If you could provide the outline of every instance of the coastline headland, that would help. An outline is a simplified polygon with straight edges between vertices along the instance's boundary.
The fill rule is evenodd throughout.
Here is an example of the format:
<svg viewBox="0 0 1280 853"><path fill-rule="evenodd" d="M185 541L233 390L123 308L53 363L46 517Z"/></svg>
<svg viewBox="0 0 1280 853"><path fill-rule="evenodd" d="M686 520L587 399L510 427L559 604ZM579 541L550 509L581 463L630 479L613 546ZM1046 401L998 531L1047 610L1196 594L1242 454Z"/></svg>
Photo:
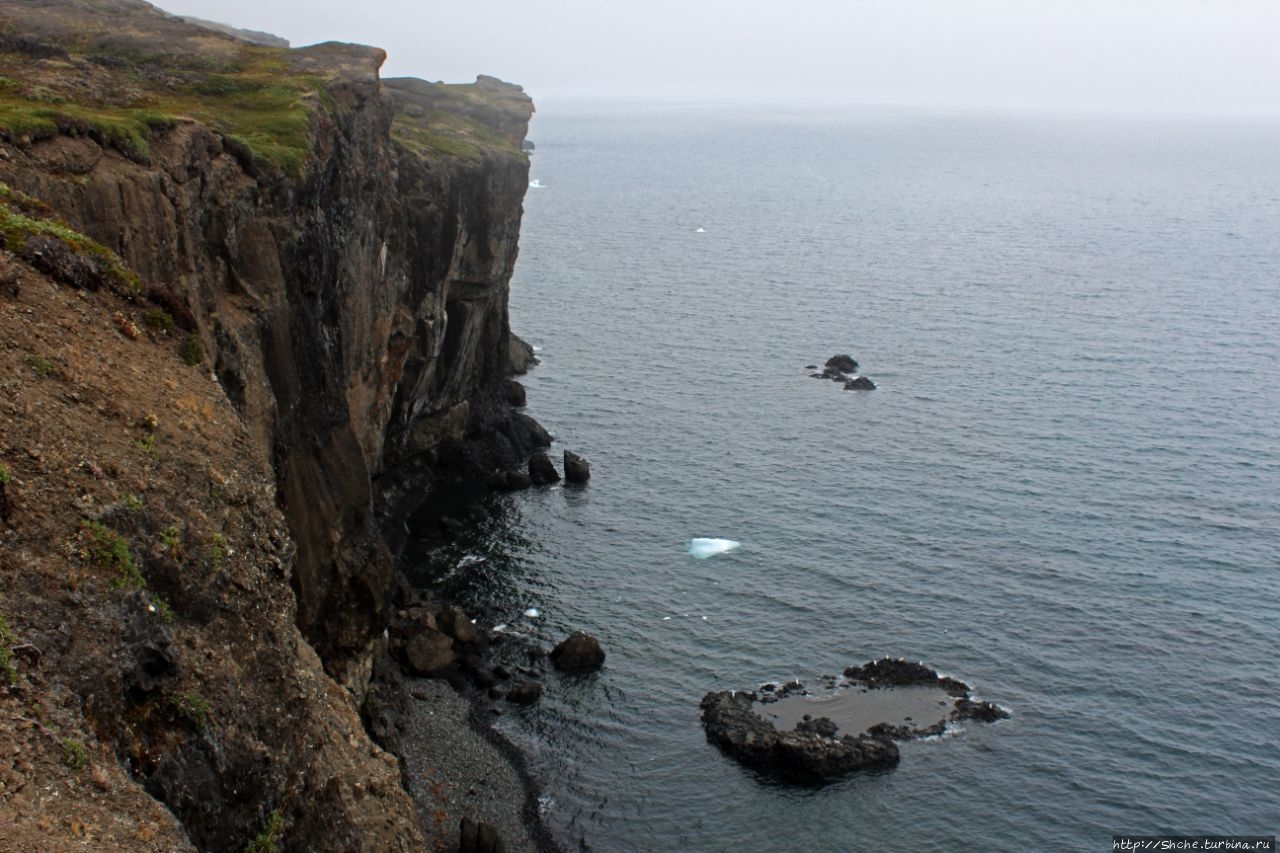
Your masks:
<svg viewBox="0 0 1280 853"><path fill-rule="evenodd" d="M137 0L0 2L0 408L0 635L0 748L21 758L0 772L0 822L18 847L60 849L86 839L115 850L454 850L465 804L416 809L386 708L409 699L387 648L403 519L446 483L514 469L549 437L518 409L507 302L529 169L522 143L534 106L520 88L485 76L466 86L380 78L381 49L335 42L294 49L187 22ZM528 816L528 788L507 765L509 813ZM461 746L485 740L458 714L443 736ZM534 826L527 844L547 847Z"/></svg>

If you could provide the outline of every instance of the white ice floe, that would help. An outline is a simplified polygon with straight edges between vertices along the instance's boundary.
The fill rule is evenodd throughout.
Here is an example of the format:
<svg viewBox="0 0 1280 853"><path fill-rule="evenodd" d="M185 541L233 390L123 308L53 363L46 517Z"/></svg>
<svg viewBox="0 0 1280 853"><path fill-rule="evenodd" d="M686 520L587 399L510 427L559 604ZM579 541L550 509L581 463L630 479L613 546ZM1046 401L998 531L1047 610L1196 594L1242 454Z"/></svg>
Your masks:
<svg viewBox="0 0 1280 853"><path fill-rule="evenodd" d="M695 538L690 541L688 548L689 554L696 558L703 559L714 555L728 552L737 549L741 543L733 540L717 538Z"/></svg>
<svg viewBox="0 0 1280 853"><path fill-rule="evenodd" d="M540 181L540 180L535 178L529 182L529 188L543 188L544 186Z"/></svg>
<svg viewBox="0 0 1280 853"><path fill-rule="evenodd" d="M523 616L530 618L535 618L540 616L540 611L536 608L529 608L524 611Z"/></svg>
<svg viewBox="0 0 1280 853"><path fill-rule="evenodd" d="M696 229L695 233L706 233L705 229L701 227L700 227Z"/></svg>

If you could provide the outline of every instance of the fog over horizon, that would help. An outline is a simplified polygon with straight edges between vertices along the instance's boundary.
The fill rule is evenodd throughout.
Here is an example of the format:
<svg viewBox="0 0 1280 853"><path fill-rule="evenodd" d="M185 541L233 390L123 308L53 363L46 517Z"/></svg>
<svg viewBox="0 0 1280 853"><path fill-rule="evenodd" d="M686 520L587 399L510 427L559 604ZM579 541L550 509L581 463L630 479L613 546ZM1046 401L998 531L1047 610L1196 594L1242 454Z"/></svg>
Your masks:
<svg viewBox="0 0 1280 853"><path fill-rule="evenodd" d="M1081 0L1028 3L1023 0L801 0L788 4L758 0L608 4L566 0L551 7L513 0L423 6L403 0L369 0L363 3L286 0L160 0L163 10L276 34L298 46L329 40L373 44L389 52L382 74L466 83L484 73L520 84L538 101L619 99L819 102L969 108L1280 115L1280 3L1275 0Z"/></svg>

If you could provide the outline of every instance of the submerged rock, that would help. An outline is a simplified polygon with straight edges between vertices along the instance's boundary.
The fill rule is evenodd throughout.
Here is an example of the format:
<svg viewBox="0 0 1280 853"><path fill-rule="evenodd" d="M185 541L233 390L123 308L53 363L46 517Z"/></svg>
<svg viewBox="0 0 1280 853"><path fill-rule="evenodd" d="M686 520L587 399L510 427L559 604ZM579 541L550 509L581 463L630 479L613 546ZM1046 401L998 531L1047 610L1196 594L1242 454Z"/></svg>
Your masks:
<svg viewBox="0 0 1280 853"><path fill-rule="evenodd" d="M586 459L566 449L563 454L564 466L564 475L567 482L578 484L585 483L590 479L590 465Z"/></svg>
<svg viewBox="0 0 1280 853"><path fill-rule="evenodd" d="M586 672L599 669L605 661L605 652L596 638L582 631L577 631L557 645L550 654L551 660L558 670L569 672Z"/></svg>
<svg viewBox="0 0 1280 853"><path fill-rule="evenodd" d="M875 390L877 387L874 382L867 377L863 376L857 376L844 382L844 390Z"/></svg>

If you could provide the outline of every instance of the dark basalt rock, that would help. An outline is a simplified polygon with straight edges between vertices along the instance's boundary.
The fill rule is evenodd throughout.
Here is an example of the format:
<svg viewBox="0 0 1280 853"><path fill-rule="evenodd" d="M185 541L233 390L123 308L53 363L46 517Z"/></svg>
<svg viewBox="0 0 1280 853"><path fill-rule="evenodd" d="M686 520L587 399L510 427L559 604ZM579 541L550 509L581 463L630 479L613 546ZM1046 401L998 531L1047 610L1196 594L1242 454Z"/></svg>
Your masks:
<svg viewBox="0 0 1280 853"><path fill-rule="evenodd" d="M847 354L839 354L833 356L826 361L824 365L826 369L831 369L843 373L853 373L857 371L859 366L857 361Z"/></svg>
<svg viewBox="0 0 1280 853"><path fill-rule="evenodd" d="M590 478L590 466L587 460L566 449L563 456L564 460L564 475L567 482L578 484L586 483Z"/></svg>
<svg viewBox="0 0 1280 853"><path fill-rule="evenodd" d="M875 390L877 387L873 381L864 376L857 376L844 382L844 390Z"/></svg>
<svg viewBox="0 0 1280 853"><path fill-rule="evenodd" d="M870 726L865 732L840 734L838 723L827 717L813 718L807 715L789 731L782 731L758 712L759 706L782 701L789 696L809 696L809 692L800 681L763 685L758 693L725 691L708 693L701 702L702 718L708 740L744 763L798 779L822 781L859 770L893 767L899 759L894 741L942 734L949 720L976 720L991 722L1010 717L1009 712L993 703L974 699L965 683L941 675L919 662L886 658L844 670L844 682L840 683L832 676L821 679L827 690L885 690L926 687L940 689L956 699L948 715L945 707L934 721L911 722L911 716L905 718L910 724L880 723ZM848 694L856 702L855 693Z"/></svg>
<svg viewBox="0 0 1280 853"><path fill-rule="evenodd" d="M488 484L489 488L498 491L518 491L532 487L532 480L526 473L516 470L497 471L489 477Z"/></svg>
<svg viewBox="0 0 1280 853"><path fill-rule="evenodd" d="M862 682L872 687L922 685L940 684L938 673L923 664L924 663L886 657L857 667L849 667L844 670L844 676L848 679Z"/></svg>
<svg viewBox="0 0 1280 853"><path fill-rule="evenodd" d="M749 765L805 780L822 781L860 770L891 768L899 762L899 751L891 740L870 735L835 737L820 732L832 730L820 720L803 724L790 732L781 732L751 710L753 694L723 691L710 693L701 701L702 717L708 739L728 754Z"/></svg>
<svg viewBox="0 0 1280 853"><path fill-rule="evenodd" d="M586 672L599 669L605 661L605 652L596 638L584 632L579 631L574 633L557 645L550 654L551 660L557 669L566 672Z"/></svg>
<svg viewBox="0 0 1280 853"><path fill-rule="evenodd" d="M562 478L546 454L541 452L531 455L528 462L529 476L534 485L549 485L557 482Z"/></svg>
<svg viewBox="0 0 1280 853"><path fill-rule="evenodd" d="M952 715L954 719L961 720L970 719L985 722L994 722L1001 719L1008 719L1011 713L991 702L979 700L973 700L967 697L962 697L957 703Z"/></svg>
<svg viewBox="0 0 1280 853"><path fill-rule="evenodd" d="M504 387L507 401L512 407L518 408L526 406L527 395L525 388L520 382L513 380L507 380Z"/></svg>

